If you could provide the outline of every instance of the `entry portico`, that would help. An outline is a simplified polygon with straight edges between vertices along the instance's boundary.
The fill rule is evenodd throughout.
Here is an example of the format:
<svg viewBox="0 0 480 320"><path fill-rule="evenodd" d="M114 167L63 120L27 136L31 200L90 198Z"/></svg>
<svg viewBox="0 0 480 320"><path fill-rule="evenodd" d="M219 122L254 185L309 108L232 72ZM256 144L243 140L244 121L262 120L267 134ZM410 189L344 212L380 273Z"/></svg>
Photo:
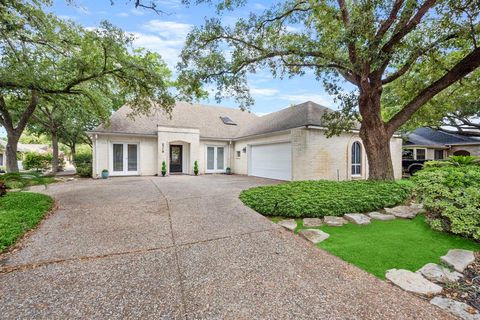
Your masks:
<svg viewBox="0 0 480 320"><path fill-rule="evenodd" d="M158 126L158 161L159 165L157 174L161 174L161 166L164 160L165 161L168 174L173 173L193 174L193 170L194 162L198 160L200 141L200 133L198 128L184 128L176 127Z"/></svg>

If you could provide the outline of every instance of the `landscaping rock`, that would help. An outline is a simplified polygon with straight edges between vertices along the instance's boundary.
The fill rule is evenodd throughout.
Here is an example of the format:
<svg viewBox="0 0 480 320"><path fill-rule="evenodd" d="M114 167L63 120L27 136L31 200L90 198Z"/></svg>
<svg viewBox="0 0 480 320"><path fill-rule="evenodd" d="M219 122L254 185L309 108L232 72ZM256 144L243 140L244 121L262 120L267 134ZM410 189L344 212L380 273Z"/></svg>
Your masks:
<svg viewBox="0 0 480 320"><path fill-rule="evenodd" d="M298 233L302 236L313 243L316 244L325 240L329 237L329 234L317 229L303 229Z"/></svg>
<svg viewBox="0 0 480 320"><path fill-rule="evenodd" d="M405 218L412 219L422 210L417 207L409 206L396 206L398 207L390 208L384 208L387 213L387 214L391 214L397 217L401 218Z"/></svg>
<svg viewBox="0 0 480 320"><path fill-rule="evenodd" d="M428 263L416 272L423 275L427 279L432 281L444 283L449 282L454 282L460 279L463 275L458 272L453 272L444 267L442 267L434 263Z"/></svg>
<svg viewBox="0 0 480 320"><path fill-rule="evenodd" d="M345 219L341 217L331 216L325 216L324 219L324 223L328 225L329 226L344 226L342 225L349 223Z"/></svg>
<svg viewBox="0 0 480 320"><path fill-rule="evenodd" d="M412 203L410 206L413 208L420 210L419 211L423 210L423 204L421 203Z"/></svg>
<svg viewBox="0 0 480 320"><path fill-rule="evenodd" d="M344 217L347 220L355 224L361 225L370 224L370 218L367 216L363 214L357 213L352 213L350 214L345 214Z"/></svg>
<svg viewBox="0 0 480 320"><path fill-rule="evenodd" d="M389 269L386 274L386 278L404 290L415 293L425 295L437 294L442 292L442 287L426 279L421 275L417 273L412 272L408 270L398 269Z"/></svg>
<svg viewBox="0 0 480 320"><path fill-rule="evenodd" d="M476 260L475 259L473 251L466 250L460 249L452 249L448 251L447 255L441 257L441 260L451 266L456 270L459 272L463 272L466 267L471 263L472 263Z"/></svg>
<svg viewBox="0 0 480 320"><path fill-rule="evenodd" d="M430 302L430 303L439 307L453 314L461 319L468 320L480 320L480 315L477 310L465 303L460 302L449 298L439 297L434 297Z"/></svg>
<svg viewBox="0 0 480 320"><path fill-rule="evenodd" d="M293 219L289 219L285 220L282 220L277 224L289 230L294 231L297 226L297 224L295 220Z"/></svg>
<svg viewBox="0 0 480 320"><path fill-rule="evenodd" d="M368 216L373 219L385 221L390 220L394 220L395 218L395 216L390 214L384 214L377 212L372 212L368 213Z"/></svg>
<svg viewBox="0 0 480 320"><path fill-rule="evenodd" d="M323 225L323 223L322 219L318 218L304 218L303 221L303 226L306 227L317 227Z"/></svg>

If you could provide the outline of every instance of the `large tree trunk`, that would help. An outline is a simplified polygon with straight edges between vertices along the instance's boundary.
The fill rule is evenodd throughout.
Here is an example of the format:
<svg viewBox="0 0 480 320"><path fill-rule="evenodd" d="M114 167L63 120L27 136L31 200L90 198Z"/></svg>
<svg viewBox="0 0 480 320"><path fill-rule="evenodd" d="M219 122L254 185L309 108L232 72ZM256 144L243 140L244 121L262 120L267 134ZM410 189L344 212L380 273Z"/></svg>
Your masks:
<svg viewBox="0 0 480 320"><path fill-rule="evenodd" d="M59 152L58 139L58 135L56 131L54 129L51 133L52 143L52 171L54 174L58 172L59 170Z"/></svg>
<svg viewBox="0 0 480 320"><path fill-rule="evenodd" d="M359 99L359 109L362 117L362 121L360 131L360 136L363 142L367 156L369 168L369 179L374 180L394 180L394 174L391 154L390 149L390 140L392 136L388 131L381 117L381 109L380 100L382 91L381 86L368 83L361 87Z"/></svg>
<svg viewBox="0 0 480 320"><path fill-rule="evenodd" d="M6 156L6 170L8 173L13 172L18 172L19 170L17 159L17 155L18 143L20 136L20 135L13 132L7 131L7 135Z"/></svg>

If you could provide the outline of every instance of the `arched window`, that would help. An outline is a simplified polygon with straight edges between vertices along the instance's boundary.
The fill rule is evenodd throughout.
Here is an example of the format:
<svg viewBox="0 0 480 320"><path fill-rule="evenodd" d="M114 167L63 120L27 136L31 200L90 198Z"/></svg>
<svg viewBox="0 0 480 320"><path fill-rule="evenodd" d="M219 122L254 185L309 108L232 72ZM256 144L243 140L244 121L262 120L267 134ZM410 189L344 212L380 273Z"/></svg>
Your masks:
<svg viewBox="0 0 480 320"><path fill-rule="evenodd" d="M351 160L351 172L352 176L356 176L361 175L362 160L362 148L360 143L355 141L352 145L352 150L351 155L352 153Z"/></svg>
<svg viewBox="0 0 480 320"><path fill-rule="evenodd" d="M454 152L453 155L458 156L470 156L470 152L469 152L465 150L458 150Z"/></svg>

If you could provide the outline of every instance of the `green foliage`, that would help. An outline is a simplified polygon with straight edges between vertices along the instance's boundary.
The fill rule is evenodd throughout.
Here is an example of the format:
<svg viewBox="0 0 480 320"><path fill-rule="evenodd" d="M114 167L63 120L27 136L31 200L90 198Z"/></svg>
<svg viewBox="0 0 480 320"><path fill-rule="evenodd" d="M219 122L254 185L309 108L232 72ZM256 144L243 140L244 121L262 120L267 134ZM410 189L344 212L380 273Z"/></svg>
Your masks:
<svg viewBox="0 0 480 320"><path fill-rule="evenodd" d="M386 271L393 268L409 270L415 272L427 263L440 263L440 256L444 255L451 249L462 249L480 251L480 245L462 237L432 230L426 222L424 217L420 215L413 220L403 219L398 219L390 221L382 221L374 220L368 225L356 225L350 223L339 228L326 226L319 228L330 235L328 239L317 245L346 261L372 274L381 279L385 278ZM298 230L303 228L300 221Z"/></svg>
<svg viewBox="0 0 480 320"><path fill-rule="evenodd" d="M56 181L54 177L45 176L40 173L36 172L29 172L27 173L8 173L0 175L0 182L4 182L8 189L14 189L23 188L35 185L45 185Z"/></svg>
<svg viewBox="0 0 480 320"><path fill-rule="evenodd" d="M480 166L469 165L471 166L459 166L437 167L427 168L418 172L414 178L416 184L415 191L422 201L427 212L427 220L434 229L439 229L475 239L480 241Z"/></svg>
<svg viewBox="0 0 480 320"><path fill-rule="evenodd" d="M161 170L162 175L165 176L166 172L167 172L166 163L165 161L162 161L162 165Z"/></svg>
<svg viewBox="0 0 480 320"><path fill-rule="evenodd" d="M81 151L79 151L76 153L74 158L74 162L76 166L84 164L91 163L92 161L92 153L91 149L85 149Z"/></svg>
<svg viewBox="0 0 480 320"><path fill-rule="evenodd" d="M194 169L193 167L194 171L194 174L197 175L199 171L198 162L196 159L194 162Z"/></svg>
<svg viewBox="0 0 480 320"><path fill-rule="evenodd" d="M38 135L33 133L29 131L25 131L21 136L19 140L20 143L27 144L50 144L51 141L49 139L46 135L42 134Z"/></svg>
<svg viewBox="0 0 480 320"><path fill-rule="evenodd" d="M480 159L479 157L471 156L454 156L454 155L449 157L448 162L456 166L465 166L469 165L480 164Z"/></svg>
<svg viewBox="0 0 480 320"><path fill-rule="evenodd" d="M42 154L33 152L29 152L24 155L23 165L24 169L29 170L33 169L38 171L47 169L50 167L52 159L52 154L48 153L49 154Z"/></svg>
<svg viewBox="0 0 480 320"><path fill-rule="evenodd" d="M92 175L92 164L90 163L78 163L76 166L76 172L79 176L84 177L91 177Z"/></svg>
<svg viewBox="0 0 480 320"><path fill-rule="evenodd" d="M21 192L11 192L2 197L0 203L0 253L10 246L26 232L35 227L51 208L53 204L53 199L46 195L33 193Z"/></svg>
<svg viewBox="0 0 480 320"><path fill-rule="evenodd" d="M366 212L396 205L408 199L411 194L411 185L406 183L373 181L346 181L340 182L321 180L319 181L305 181L291 182L277 185L256 187L243 191L240 195L240 199L248 206L260 213L269 216L278 216L295 218L304 217L340 216L346 213Z"/></svg>
<svg viewBox="0 0 480 320"><path fill-rule="evenodd" d="M424 163L424 168L442 167L451 166L451 165L452 164L447 161L440 161L435 160L431 161L428 161Z"/></svg>
<svg viewBox="0 0 480 320"><path fill-rule="evenodd" d="M170 89L173 84L170 80L171 74L161 57L156 53L141 49L132 49L134 36L125 32L105 21L95 28L86 28L71 21L65 21L49 12L50 1L38 1L18 0L0 2L0 52L2 59L0 65L0 93L2 104L0 111L0 122L7 128L11 141L15 141L12 132L17 135L23 131L32 117L36 120L31 129L41 133L52 134L59 131L59 138L71 147L76 143L85 142L84 131L107 116L121 104L128 103L133 107L132 113L148 113L154 104L170 112L175 100ZM11 170L17 170L16 166L12 164Z"/></svg>

